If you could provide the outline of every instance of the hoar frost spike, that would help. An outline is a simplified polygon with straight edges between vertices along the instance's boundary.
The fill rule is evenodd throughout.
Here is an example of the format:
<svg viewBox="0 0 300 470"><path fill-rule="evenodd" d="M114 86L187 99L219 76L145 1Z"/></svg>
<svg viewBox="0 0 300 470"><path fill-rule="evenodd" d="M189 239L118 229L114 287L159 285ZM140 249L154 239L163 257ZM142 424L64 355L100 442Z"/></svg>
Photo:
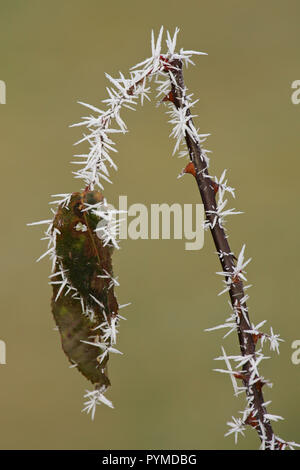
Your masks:
<svg viewBox="0 0 300 470"><path fill-rule="evenodd" d="M128 79L120 72L118 79L106 74L111 86L107 87L108 97L103 100L104 109L81 102L91 113L75 126L85 126L87 130L78 144L85 141L89 147L88 153L76 155L74 163L83 167L73 173L75 177L83 180L86 189L79 193L57 195L60 199L54 202L59 205L53 219L40 222L49 225L44 235L49 244L46 253L39 258L50 255L53 272L50 277L53 288L52 308L62 339L63 348L70 360L96 387L94 391L86 391L84 410L94 418L96 406L102 404L113 407L104 394L109 383L107 375L107 364L109 353L120 353L115 347L119 321L118 305L114 295L114 288L119 283L113 276L111 261L112 247L119 247L117 238L119 226L115 221L116 212L109 209L101 193L105 182L111 183L110 171L118 169L111 155L116 152L113 140L114 133L127 133L127 127L121 115L123 108L134 110L139 98L142 103L149 98L150 89L148 85L154 77L160 102L167 105L173 128L170 135L175 139L174 153L179 151L179 158L189 158L188 162L180 177L189 172L195 177L205 209L206 216L205 227L211 231L222 270L219 274L223 276L225 287L222 293L229 292L231 312L225 323L207 330L229 328L229 333L237 332L241 354L227 356L223 347L223 355L216 359L225 361L227 369L217 369L230 375L235 395L246 392L246 406L240 417L228 422L229 430L226 435L234 434L235 439L249 427L255 429L259 436L262 449L277 449L294 448L297 444L283 440L274 434L271 422L282 418L268 413L266 407L271 403L264 400L262 390L263 384L270 384L259 373L258 366L266 358L261 350L256 350L257 341L261 339L261 347L268 340L271 350L279 351L279 335L262 333L259 329L263 322L255 327L250 321L246 303L249 297L244 291L251 286L243 286L246 279L244 269L249 262L244 260L245 244L237 258L230 248L225 225L227 216L241 213L227 207L226 193L235 197L234 188L227 185L226 170L218 177L209 175L209 151L202 146L210 134L200 132L194 125L191 109L197 102L187 91L183 77L183 67L193 63L192 56L206 53L181 49L176 53L178 27L172 37L167 30L166 50L162 51L163 28L161 27L156 42L152 31L150 57L131 68ZM97 236L97 224L99 220L106 221L101 226ZM230 361L235 361L237 370L233 369Z"/></svg>

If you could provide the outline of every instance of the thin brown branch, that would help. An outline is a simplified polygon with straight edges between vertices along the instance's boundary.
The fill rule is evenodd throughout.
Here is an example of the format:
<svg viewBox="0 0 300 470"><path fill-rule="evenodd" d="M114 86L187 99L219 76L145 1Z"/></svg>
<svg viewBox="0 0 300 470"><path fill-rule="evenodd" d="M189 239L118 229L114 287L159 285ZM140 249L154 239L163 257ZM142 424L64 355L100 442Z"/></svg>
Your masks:
<svg viewBox="0 0 300 470"><path fill-rule="evenodd" d="M199 190L204 206L207 220L210 224L210 229L223 271L229 273L227 280L231 279L229 294L232 306L238 316L237 329L240 349L243 356L250 355L255 359L255 339L251 333L245 331L249 330L250 324L246 303L243 299L245 295L243 283L239 277L233 278L234 269L236 265L236 259L230 248L226 234L219 220L219 216L213 213L217 208L215 189L214 185L209 176L206 161L202 153L200 144L195 141L188 132L185 132L185 139L191 161L193 162L195 169L195 176ZM243 367L242 380L247 393L248 402L253 404L254 413L248 416L245 423L250 425L256 429L261 440L270 441L274 438L274 433L269 419L265 416L267 413L261 388L258 384L261 383L258 375L256 375L257 383L249 385L249 379L251 372L251 365L249 361ZM185 87L182 69L182 63L179 59L172 62L171 92L172 100L177 109L184 107L185 95ZM194 125L191 117L186 124L192 130ZM190 109L185 113L190 116Z"/></svg>

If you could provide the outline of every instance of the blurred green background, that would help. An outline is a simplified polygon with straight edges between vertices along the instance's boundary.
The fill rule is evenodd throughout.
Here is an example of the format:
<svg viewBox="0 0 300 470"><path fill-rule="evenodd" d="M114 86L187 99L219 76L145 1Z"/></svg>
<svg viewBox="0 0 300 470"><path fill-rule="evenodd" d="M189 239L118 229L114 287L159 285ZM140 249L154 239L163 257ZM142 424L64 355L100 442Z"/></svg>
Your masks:
<svg viewBox="0 0 300 470"><path fill-rule="evenodd" d="M246 213L228 220L229 239L235 252L245 243L247 255L254 258L248 269L248 279L253 285L249 304L252 321L256 324L264 319L285 339L279 355L264 363L262 374L276 384L265 392L266 399L271 400L270 413L282 415L287 419L274 425L276 433L287 440L300 441L298 400L300 367L291 363L291 342L300 338L300 323L297 303L299 222L298 211L300 106L291 104L291 82L300 78L299 55L299 25L300 5L298 1L192 1L164 0L115 2L66 0L36 1L0 0L0 78L7 84L7 104L0 106L2 197L0 339L7 343L7 365L0 365L0 446L4 449L131 449L185 449L258 448L258 438L250 429L235 447L233 437L225 438L226 423L244 407L244 397L234 399L229 377L211 371L222 365L212 359L221 354L221 343L231 355L239 352L235 334L222 341L222 332L205 333L204 329L222 322L230 312L226 296L217 296L223 285L215 272L220 270L209 233L202 251L185 251L183 240L123 241L121 250L114 255L115 272L122 281L117 293L120 303L133 302L124 312L128 320L122 323L118 346L125 356L113 356L109 365L112 386L107 395L114 403L116 409L98 408L95 421L81 412L83 391L91 385L74 369L69 369L50 310L49 262L34 263L46 247L41 240L43 227L26 228L26 223L48 218L50 194L78 191L82 184L71 176L73 144L81 135L80 129L68 129L87 112L76 101L81 100L98 106L106 96L104 71L114 76L150 55L150 29L181 27L178 47L209 52L209 56L196 58L197 65L185 71L186 85L200 100L195 110L200 116L196 122L203 132L212 132L206 146L212 150L211 172L218 175L228 167L229 183L237 189L237 198L231 206ZM122 113L131 132L117 139L119 173L112 175L114 184L106 187L105 197L117 204L119 193L128 195L128 203L200 203L199 194L192 177L176 178L184 165L183 161L171 156L174 143L168 137L171 129L163 106L156 108L154 100L135 112Z"/></svg>

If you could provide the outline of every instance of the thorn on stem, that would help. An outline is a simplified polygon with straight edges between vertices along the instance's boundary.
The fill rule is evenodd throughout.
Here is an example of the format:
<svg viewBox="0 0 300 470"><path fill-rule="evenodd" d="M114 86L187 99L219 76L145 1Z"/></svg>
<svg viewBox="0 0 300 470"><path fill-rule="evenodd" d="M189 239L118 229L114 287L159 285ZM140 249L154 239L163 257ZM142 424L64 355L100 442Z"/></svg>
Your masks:
<svg viewBox="0 0 300 470"><path fill-rule="evenodd" d="M218 191L219 187L219 185L213 181L211 181L211 184L214 190L215 195Z"/></svg>
<svg viewBox="0 0 300 470"><path fill-rule="evenodd" d="M193 162L189 162L186 166L183 171L183 173L187 173L192 174L195 178L196 176L196 171L195 166Z"/></svg>
<svg viewBox="0 0 300 470"><path fill-rule="evenodd" d="M244 371L239 371L241 372L237 372L233 374L236 379L246 380L245 374Z"/></svg>
<svg viewBox="0 0 300 470"><path fill-rule="evenodd" d="M253 427L254 428L258 427L259 423L256 417L252 415L254 414L251 412L248 416L245 421L245 424L247 424Z"/></svg>
<svg viewBox="0 0 300 470"><path fill-rule="evenodd" d="M164 71L167 72L172 68L172 67L169 60L164 56L162 55L160 55L160 61L163 63L164 67Z"/></svg>
<svg viewBox="0 0 300 470"><path fill-rule="evenodd" d="M252 334L252 336L255 346L257 343L257 341L264 335L261 333L257 333L259 334Z"/></svg>
<svg viewBox="0 0 300 470"><path fill-rule="evenodd" d="M169 101L170 102L175 103L175 99L174 95L172 91L170 91L161 101L161 102L165 102Z"/></svg>
<svg viewBox="0 0 300 470"><path fill-rule="evenodd" d="M179 176L180 177L187 173L192 174L196 179L196 169L194 164L191 160L182 171ZM217 191L218 193L219 185L210 179L210 184L216 195ZM174 97L172 92L170 92L168 96L163 99L163 101L167 101L169 99L171 102ZM172 99L170 99L168 98L171 93L172 95Z"/></svg>
<svg viewBox="0 0 300 470"><path fill-rule="evenodd" d="M267 382L267 381L261 379L259 380L255 383L256 389L260 392L262 388Z"/></svg>

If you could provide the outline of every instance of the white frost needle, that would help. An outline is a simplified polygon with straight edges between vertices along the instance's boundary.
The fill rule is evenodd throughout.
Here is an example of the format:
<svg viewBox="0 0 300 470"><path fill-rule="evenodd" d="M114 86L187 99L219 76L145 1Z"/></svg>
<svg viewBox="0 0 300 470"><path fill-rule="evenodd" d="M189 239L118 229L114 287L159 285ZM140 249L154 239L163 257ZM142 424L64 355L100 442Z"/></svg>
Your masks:
<svg viewBox="0 0 300 470"><path fill-rule="evenodd" d="M231 378L232 384L234 390L234 394L236 397L239 393L240 388L238 387L236 379L234 375L234 373L231 367L230 361L227 355L226 354L225 349L222 347L223 356L225 363L227 367L227 371L226 371L215 369L215 371L224 372L229 373Z"/></svg>
<svg viewBox="0 0 300 470"><path fill-rule="evenodd" d="M90 295L90 296L100 307L104 309L104 304L97 299L91 294Z"/></svg>
<svg viewBox="0 0 300 470"><path fill-rule="evenodd" d="M264 419L265 421L270 420L271 422L271 420L276 422L280 420L284 420L284 418L283 417L278 415L268 414L267 413L264 415Z"/></svg>
<svg viewBox="0 0 300 470"><path fill-rule="evenodd" d="M46 224L52 223L52 222L51 218L50 220L44 220L31 223L28 223L25 225L29 226L33 226L37 225Z"/></svg>
<svg viewBox="0 0 300 470"><path fill-rule="evenodd" d="M224 336L223 338L227 337L229 335L233 332L237 330L238 326L237 321L238 316L234 313L232 313L225 321L225 323L223 324L218 325L214 327L208 328L203 331L207 332L214 331L216 330L228 328L229 330Z"/></svg>
<svg viewBox="0 0 300 470"><path fill-rule="evenodd" d="M97 277L105 279L110 279L111 281L108 288L109 290L112 286L116 286L116 287L120 285L117 279L119 278L117 276L116 278L112 277L104 268L103 272L106 274L97 276Z"/></svg>
<svg viewBox="0 0 300 470"><path fill-rule="evenodd" d="M82 411L87 413L87 414L91 413L91 417L93 421L94 420L96 408L96 406L102 404L102 403L111 408L115 408L114 407L111 401L106 398L103 393L99 390L90 391L86 390L86 394L83 396L87 399L84 403L84 407Z"/></svg>
<svg viewBox="0 0 300 470"><path fill-rule="evenodd" d="M63 207L67 207L69 204L72 194L56 194L51 196L52 197L58 197L62 198L54 201L49 202L49 204L53 204L58 205L62 204Z"/></svg>
<svg viewBox="0 0 300 470"><path fill-rule="evenodd" d="M276 351L279 355L279 342L284 342L284 340L278 337L281 335L277 334L274 334L272 327L270 329L270 334L268 335L263 336L270 341L270 347L271 351Z"/></svg>
<svg viewBox="0 0 300 470"><path fill-rule="evenodd" d="M227 170L225 169L220 177L221 178L214 177L215 182L216 182L219 187L219 191L228 192L232 195L233 198L235 198L235 189L227 185L227 180L225 180Z"/></svg>
<svg viewBox="0 0 300 470"><path fill-rule="evenodd" d="M131 305L131 302L128 303L124 304L123 304L119 306L119 309L125 308L130 305Z"/></svg>
<svg viewBox="0 0 300 470"><path fill-rule="evenodd" d="M230 436L228 435L234 434L235 442L237 445L237 441L240 433L243 437L244 436L244 432L246 429L246 427L241 418L236 418L232 417L232 421L227 423L230 429L228 431L225 435L226 436Z"/></svg>

